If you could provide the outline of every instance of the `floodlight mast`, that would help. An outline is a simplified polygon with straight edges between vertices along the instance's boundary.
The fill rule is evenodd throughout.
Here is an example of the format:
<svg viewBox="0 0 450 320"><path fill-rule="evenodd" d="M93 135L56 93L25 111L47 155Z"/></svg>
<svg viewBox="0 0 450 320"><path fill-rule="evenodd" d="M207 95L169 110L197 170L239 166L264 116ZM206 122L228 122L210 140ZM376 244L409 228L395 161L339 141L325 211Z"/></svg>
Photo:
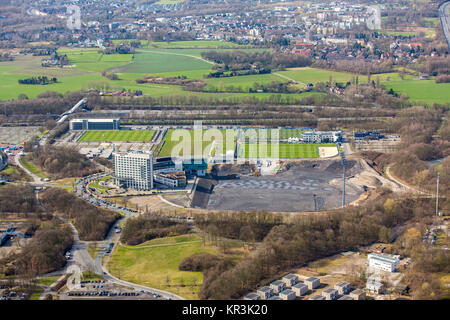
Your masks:
<svg viewBox="0 0 450 320"><path fill-rule="evenodd" d="M439 205L439 184L440 174L438 171L437 177L437 181L436 198L436 215L439 215L439 209L438 211Z"/></svg>
<svg viewBox="0 0 450 320"><path fill-rule="evenodd" d="M342 152L340 152L342 167L343 165L343 181L342 198L342 206L344 209L345 205L345 196L346 190L345 192L346 177L345 170L346 166L346 162L345 155L344 151ZM338 147L338 144L337 145Z"/></svg>

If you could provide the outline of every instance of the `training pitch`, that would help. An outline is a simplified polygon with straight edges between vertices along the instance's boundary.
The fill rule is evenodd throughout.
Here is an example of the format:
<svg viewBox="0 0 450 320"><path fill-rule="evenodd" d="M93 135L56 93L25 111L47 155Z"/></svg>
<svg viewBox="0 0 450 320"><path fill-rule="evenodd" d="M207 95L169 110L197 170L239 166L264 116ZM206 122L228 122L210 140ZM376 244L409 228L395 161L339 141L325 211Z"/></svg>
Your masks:
<svg viewBox="0 0 450 320"><path fill-rule="evenodd" d="M100 131L94 130L96 131L87 131L79 140L79 142L87 142L110 141L124 141L143 142L147 142L151 140L154 134L155 130L98 130Z"/></svg>
<svg viewBox="0 0 450 320"><path fill-rule="evenodd" d="M238 157L242 159L242 157L251 159L256 158L269 158L289 159L312 158L319 158L319 152L318 147L332 147L336 145L332 144L278 144L278 153L277 150L276 145L268 144L246 144L239 146Z"/></svg>

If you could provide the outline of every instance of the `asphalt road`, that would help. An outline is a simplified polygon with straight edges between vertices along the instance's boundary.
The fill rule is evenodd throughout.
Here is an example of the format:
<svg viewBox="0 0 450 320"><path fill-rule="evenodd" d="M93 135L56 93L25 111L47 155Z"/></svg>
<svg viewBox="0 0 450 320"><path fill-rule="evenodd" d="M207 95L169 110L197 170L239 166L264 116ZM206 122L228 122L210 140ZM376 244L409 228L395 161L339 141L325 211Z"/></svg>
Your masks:
<svg viewBox="0 0 450 320"><path fill-rule="evenodd" d="M449 13L450 7L450 1L448 1L444 3L439 7L439 14L441 22L445 37L446 37L447 43L450 49L450 11Z"/></svg>

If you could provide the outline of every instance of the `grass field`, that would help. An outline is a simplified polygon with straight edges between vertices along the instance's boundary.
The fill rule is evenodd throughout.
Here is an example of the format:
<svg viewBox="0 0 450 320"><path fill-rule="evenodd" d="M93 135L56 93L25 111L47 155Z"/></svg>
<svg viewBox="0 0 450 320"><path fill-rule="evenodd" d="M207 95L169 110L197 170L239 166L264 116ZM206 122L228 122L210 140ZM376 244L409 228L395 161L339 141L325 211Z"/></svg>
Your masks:
<svg viewBox="0 0 450 320"><path fill-rule="evenodd" d="M356 77L356 75L349 73L332 71L307 67L302 68L291 68L284 71L279 71L278 73L293 79L299 82L306 83L310 83L325 82L329 81L331 75L333 82L344 82L351 81L352 77ZM360 83L367 82L367 76L359 75L358 76Z"/></svg>
<svg viewBox="0 0 450 320"><path fill-rule="evenodd" d="M20 161L23 167L39 177L44 179L49 177L45 172L41 170L37 167L29 160L28 156L24 156L18 161Z"/></svg>
<svg viewBox="0 0 450 320"><path fill-rule="evenodd" d="M277 132L273 130L278 130L279 140L286 140L291 137L295 137L300 138L303 136L303 132L307 131L311 131L313 129L304 129L300 128L290 129L269 129L249 128L245 128L243 134L241 138L248 142L252 142L253 139L258 139L256 140L263 139L264 134L267 138L267 140L270 140L272 136L272 132Z"/></svg>
<svg viewBox="0 0 450 320"><path fill-rule="evenodd" d="M242 158L242 153L245 158L277 158L284 159L307 158L318 158L319 156L318 147L320 146L324 147L331 146L336 146L332 144L279 144L279 153L277 156L274 145L268 144L246 144L242 146L241 144L238 152L238 156Z"/></svg>
<svg viewBox="0 0 450 320"><path fill-rule="evenodd" d="M108 268L111 273L121 279L135 283L168 291L189 299L193 299L197 298L198 292L203 279L202 272L179 271L178 268L179 263L186 257L198 252L203 252L216 253L217 248L209 246L204 246L200 236L191 234L174 237L151 240L140 246L132 247L126 247L120 246L114 250L113 254L109 262Z"/></svg>
<svg viewBox="0 0 450 320"><path fill-rule="evenodd" d="M95 130L93 131L86 131L83 135L79 140L79 142L86 142L109 141L122 141L143 142L151 140L155 132L154 130L98 130L100 131Z"/></svg>
<svg viewBox="0 0 450 320"><path fill-rule="evenodd" d="M202 135L198 140L194 134L194 130L168 130L164 138L164 144L158 156L171 156L173 151L175 152L174 156L179 155L184 156L193 155L197 156L202 155L209 155L214 139L218 143L225 141L223 144L222 152L225 154L227 150L235 150L237 134L237 130L203 130ZM202 150L198 150L194 149L194 143L202 141ZM226 141L231 141L232 149L227 148Z"/></svg>
<svg viewBox="0 0 450 320"><path fill-rule="evenodd" d="M383 82L384 88L387 90L393 89L396 93L404 93L408 96L410 100L415 101L419 101L427 103L450 103L450 83L435 83L434 80L407 80L401 81L393 81Z"/></svg>
<svg viewBox="0 0 450 320"><path fill-rule="evenodd" d="M206 48L210 49L227 48L245 48L245 46L242 46L235 43L223 41L210 40L199 40L195 41L181 41L159 42L153 42L150 44L156 46L159 48Z"/></svg>
<svg viewBox="0 0 450 320"><path fill-rule="evenodd" d="M131 63L120 69L121 72L142 73L174 72L175 71L200 70L211 68L212 64L203 61L198 58L187 55L183 53L178 53L163 51L152 50L137 50Z"/></svg>
<svg viewBox="0 0 450 320"><path fill-rule="evenodd" d="M230 77L218 78L211 78L203 79L206 81L207 85L205 89L209 91L213 91L217 89L221 91L227 90L226 86L233 86L235 91L239 87L245 91L248 91L249 88L253 88L255 83L262 84L267 84L274 81L279 82L287 82L288 80L273 74L264 74L260 75L251 75Z"/></svg>
<svg viewBox="0 0 450 320"><path fill-rule="evenodd" d="M89 183L88 187L97 189L99 192L103 194L104 193L111 188L107 186L103 186L99 184L100 181L104 181L105 182L111 178L109 175L98 180L94 180L93 182Z"/></svg>

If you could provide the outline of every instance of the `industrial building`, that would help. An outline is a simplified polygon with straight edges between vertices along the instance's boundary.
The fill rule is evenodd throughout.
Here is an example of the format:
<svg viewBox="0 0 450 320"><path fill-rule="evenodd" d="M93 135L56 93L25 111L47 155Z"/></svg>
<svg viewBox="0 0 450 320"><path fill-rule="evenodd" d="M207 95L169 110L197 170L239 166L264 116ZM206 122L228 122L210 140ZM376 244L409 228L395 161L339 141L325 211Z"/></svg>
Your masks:
<svg viewBox="0 0 450 320"><path fill-rule="evenodd" d="M350 291L350 283L344 281L340 281L342 282L337 283L334 288L337 290L340 295L344 295L349 293Z"/></svg>
<svg viewBox="0 0 450 320"><path fill-rule="evenodd" d="M179 171L175 172L165 173L155 174L154 177L154 181L172 188L184 187L187 185L185 172L183 171Z"/></svg>
<svg viewBox="0 0 450 320"><path fill-rule="evenodd" d="M70 120L70 129L73 130L120 130L120 118L111 118L109 119L74 119Z"/></svg>
<svg viewBox="0 0 450 320"><path fill-rule="evenodd" d="M294 300L296 299L296 295L294 291L290 289L286 289L279 293L279 297L283 300Z"/></svg>
<svg viewBox="0 0 450 320"><path fill-rule="evenodd" d="M113 153L113 157L114 175L113 174L114 183L119 186L123 186L127 188L132 188L138 190L149 190L153 189L153 157L152 153L141 153L136 152L132 153Z"/></svg>
<svg viewBox="0 0 450 320"><path fill-rule="evenodd" d="M338 295L338 291L336 289L330 288L326 288L328 289L323 290L322 294L326 299L327 300L336 300Z"/></svg>
<svg viewBox="0 0 450 320"><path fill-rule="evenodd" d="M285 275L281 280L285 283L287 287L291 287L297 283L298 281L298 276L294 274L290 273L290 274Z"/></svg>
<svg viewBox="0 0 450 320"><path fill-rule="evenodd" d="M308 291L308 286L303 283L298 283L291 287L291 289L296 293L296 295L300 297L301 296L305 295Z"/></svg>
<svg viewBox="0 0 450 320"><path fill-rule="evenodd" d="M189 175L204 176L206 175L206 171L208 167L208 164L206 160L202 158L198 158L198 159L194 158L191 158L187 159L183 159L182 166L183 164L183 170Z"/></svg>
<svg viewBox="0 0 450 320"><path fill-rule="evenodd" d="M383 292L384 286L381 282L380 280L375 277L372 276L368 278L366 284L366 290L370 291L368 292L379 294Z"/></svg>
<svg viewBox="0 0 450 320"><path fill-rule="evenodd" d="M343 295L343 296L337 299L338 300L354 300L351 296L347 295Z"/></svg>
<svg viewBox="0 0 450 320"><path fill-rule="evenodd" d="M302 134L302 141L306 143L328 143L337 142L341 141L342 137L342 135L340 131L332 131L328 132L316 131L307 131Z"/></svg>
<svg viewBox="0 0 450 320"><path fill-rule="evenodd" d="M354 139L357 140L369 139L370 140L377 140L383 138L383 137L379 132L365 131L363 132L355 132L354 135Z"/></svg>
<svg viewBox="0 0 450 320"><path fill-rule="evenodd" d="M154 159L153 168L154 175L155 174L161 174L174 172L183 171L183 164L182 160L178 160L174 159L171 157L160 157Z"/></svg>
<svg viewBox="0 0 450 320"><path fill-rule="evenodd" d="M360 289L357 289L353 291L349 294L353 299L354 300L365 300L366 298L366 294L364 290Z"/></svg>
<svg viewBox="0 0 450 320"><path fill-rule="evenodd" d="M397 268L398 265L400 261L400 256L398 255L394 255L381 253L381 254L374 253L370 253L368 256L368 260L367 262L369 267L390 272L394 272Z"/></svg>
<svg viewBox="0 0 450 320"><path fill-rule="evenodd" d="M268 286L264 286L264 287L258 289L257 292L257 293L261 298L263 300L270 298L273 294L273 290L272 288Z"/></svg>
<svg viewBox="0 0 450 320"><path fill-rule="evenodd" d="M271 282L270 287L272 288L274 293L279 293L285 290L286 289L286 285L283 281L279 280L278 280Z"/></svg>
<svg viewBox="0 0 450 320"><path fill-rule="evenodd" d="M250 293L246 295L243 298L243 300L259 300L261 299L260 295L259 295L255 293Z"/></svg>
<svg viewBox="0 0 450 320"><path fill-rule="evenodd" d="M310 277L306 279L305 278L304 282L308 287L309 290L312 290L320 286L320 279L316 277Z"/></svg>

